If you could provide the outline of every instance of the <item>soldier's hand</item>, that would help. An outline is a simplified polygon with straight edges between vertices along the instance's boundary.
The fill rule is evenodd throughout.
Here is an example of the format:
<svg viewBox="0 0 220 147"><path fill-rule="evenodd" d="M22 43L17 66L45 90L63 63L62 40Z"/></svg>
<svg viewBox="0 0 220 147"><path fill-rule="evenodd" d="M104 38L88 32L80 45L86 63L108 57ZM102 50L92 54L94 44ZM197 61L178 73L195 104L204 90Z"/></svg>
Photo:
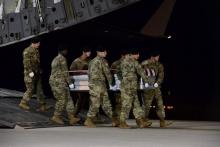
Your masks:
<svg viewBox="0 0 220 147"><path fill-rule="evenodd" d="M75 85L73 83L69 85L70 90L71 89L74 89L75 87Z"/></svg>
<svg viewBox="0 0 220 147"><path fill-rule="evenodd" d="M115 91L117 90L117 86L115 84L114 86L110 85L109 88L110 86L110 90Z"/></svg>
<svg viewBox="0 0 220 147"><path fill-rule="evenodd" d="M154 86L156 88L159 86L158 83L155 83Z"/></svg>
<svg viewBox="0 0 220 147"><path fill-rule="evenodd" d="M148 82L147 84L146 82L144 86L146 87L144 88L146 88L150 87L149 86Z"/></svg>
<svg viewBox="0 0 220 147"><path fill-rule="evenodd" d="M34 72L30 72L29 75L29 77L33 78L34 76Z"/></svg>

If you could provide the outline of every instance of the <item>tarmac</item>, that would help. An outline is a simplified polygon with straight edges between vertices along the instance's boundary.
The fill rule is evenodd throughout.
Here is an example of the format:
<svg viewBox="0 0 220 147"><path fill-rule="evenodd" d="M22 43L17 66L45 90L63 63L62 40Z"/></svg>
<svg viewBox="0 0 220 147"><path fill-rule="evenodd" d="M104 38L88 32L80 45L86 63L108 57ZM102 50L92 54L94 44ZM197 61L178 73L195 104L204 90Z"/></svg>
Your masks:
<svg viewBox="0 0 220 147"><path fill-rule="evenodd" d="M196 121L174 121L173 125L166 128L159 128L159 123L157 120L153 120L153 124L152 127L143 129L135 128L135 120L129 120L129 124L133 126L133 129L126 129L114 128L109 124L100 124L95 128L87 128L83 126L75 126L46 128L30 129L24 129L18 126L15 127L15 129L0 129L0 146L3 147L220 147L220 122Z"/></svg>
<svg viewBox="0 0 220 147"><path fill-rule="evenodd" d="M208 121L203 121L173 120L173 124L166 128L159 128L159 120L153 120L153 125L149 128L140 129L136 127L136 124L134 120L129 120L128 122L132 127L132 129L127 129L113 128L109 122L103 116L100 118L104 118L102 123L97 124L97 128L87 128L82 125L86 113L80 113L80 117L82 118L81 123L75 126L67 126L69 125L62 126L50 124L48 120L52 115L53 109L46 113L40 113L36 111L27 111L21 110L18 106L22 93L15 91L4 89L0 89L0 124L5 125L12 126L14 125L15 127L0 129L0 147L220 147L220 122ZM36 99L32 99L30 103L31 107L37 110L38 106ZM54 100L48 100L48 104L53 104Z"/></svg>

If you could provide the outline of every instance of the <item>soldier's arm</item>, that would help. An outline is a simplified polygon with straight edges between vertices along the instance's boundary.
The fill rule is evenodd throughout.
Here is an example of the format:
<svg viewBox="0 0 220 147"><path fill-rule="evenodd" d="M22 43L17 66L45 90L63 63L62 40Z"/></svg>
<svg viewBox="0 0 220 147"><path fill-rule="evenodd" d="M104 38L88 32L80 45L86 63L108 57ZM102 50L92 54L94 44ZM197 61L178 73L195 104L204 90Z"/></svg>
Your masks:
<svg viewBox="0 0 220 147"><path fill-rule="evenodd" d="M164 77L164 66L161 64L159 64L158 71L158 76L156 82L157 83L160 85L163 81Z"/></svg>
<svg viewBox="0 0 220 147"><path fill-rule="evenodd" d="M116 73L118 77L119 80L121 81L123 77L122 76L121 68L121 64L118 64L116 68Z"/></svg>
<svg viewBox="0 0 220 147"><path fill-rule="evenodd" d="M146 60L142 62L141 65L143 67L148 64L148 61Z"/></svg>
<svg viewBox="0 0 220 147"><path fill-rule="evenodd" d="M120 68L120 63L121 62L117 61L113 63L112 62L111 69L112 71L113 69L113 73L116 74L117 74L118 78L121 76L120 73L121 69Z"/></svg>
<svg viewBox="0 0 220 147"><path fill-rule="evenodd" d="M67 83L70 84L71 82L70 76L69 76L67 63L65 58L61 58L60 61L60 67L64 77Z"/></svg>
<svg viewBox="0 0 220 147"><path fill-rule="evenodd" d="M111 66L111 70L113 74L117 74L117 68L116 70L117 66L116 68L117 64L117 62L113 62Z"/></svg>
<svg viewBox="0 0 220 147"><path fill-rule="evenodd" d="M111 85L113 81L111 73L109 69L109 65L108 65L107 61L103 60L102 67L104 73L106 78L107 78L107 79L109 83L109 85Z"/></svg>
<svg viewBox="0 0 220 147"><path fill-rule="evenodd" d="M23 58L24 70L25 70L29 73L33 72L32 69L31 59L30 52L26 51L23 53Z"/></svg>
<svg viewBox="0 0 220 147"><path fill-rule="evenodd" d="M135 63L135 67L137 72L142 78L145 83L149 82L148 81L148 79L144 71L144 70L140 64L136 61Z"/></svg>
<svg viewBox="0 0 220 147"><path fill-rule="evenodd" d="M71 65L70 68L71 71L76 70L77 70L77 65L75 61L76 60L74 60Z"/></svg>
<svg viewBox="0 0 220 147"><path fill-rule="evenodd" d="M92 79L91 78L91 74L90 76L91 71L90 73L91 69L91 62L89 62L88 67L88 80Z"/></svg>

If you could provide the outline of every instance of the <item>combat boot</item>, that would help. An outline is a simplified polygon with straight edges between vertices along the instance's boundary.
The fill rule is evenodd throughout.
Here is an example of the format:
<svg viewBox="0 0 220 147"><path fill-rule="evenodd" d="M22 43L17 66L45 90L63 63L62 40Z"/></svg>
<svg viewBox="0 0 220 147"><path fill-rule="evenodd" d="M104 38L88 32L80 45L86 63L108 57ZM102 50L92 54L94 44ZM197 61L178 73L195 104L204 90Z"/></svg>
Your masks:
<svg viewBox="0 0 220 147"><path fill-rule="evenodd" d="M26 100L21 100L20 104L19 105L20 108L26 110L30 110L30 108Z"/></svg>
<svg viewBox="0 0 220 147"><path fill-rule="evenodd" d="M91 128L95 128L96 126L93 121L92 118L88 117L87 118L84 123L85 126Z"/></svg>
<svg viewBox="0 0 220 147"><path fill-rule="evenodd" d="M51 121L57 124L64 125L64 122L60 116L61 115L54 114L54 115L51 119Z"/></svg>
<svg viewBox="0 0 220 147"><path fill-rule="evenodd" d="M70 125L73 125L80 121L80 118L75 117L73 114L68 114L69 122Z"/></svg>
<svg viewBox="0 0 220 147"><path fill-rule="evenodd" d="M120 123L117 117L112 117L112 125L113 127L117 127L121 124Z"/></svg>
<svg viewBox="0 0 220 147"><path fill-rule="evenodd" d="M125 122L127 121L120 121L120 123L119 127L122 129L130 129L131 127Z"/></svg>
<svg viewBox="0 0 220 147"><path fill-rule="evenodd" d="M174 122L170 121L166 121L163 119L161 119L160 122L160 127L163 127L161 128L166 127L172 124Z"/></svg>
<svg viewBox="0 0 220 147"><path fill-rule="evenodd" d="M143 118L149 128L152 124L152 121L151 121L147 118Z"/></svg>
<svg viewBox="0 0 220 147"><path fill-rule="evenodd" d="M136 122L139 128L146 128L150 126L151 126L152 122L146 121L142 118L138 118L140 119L136 119Z"/></svg>
<svg viewBox="0 0 220 147"><path fill-rule="evenodd" d="M41 104L39 110L37 111L44 112L45 112L52 108L53 107L45 104Z"/></svg>

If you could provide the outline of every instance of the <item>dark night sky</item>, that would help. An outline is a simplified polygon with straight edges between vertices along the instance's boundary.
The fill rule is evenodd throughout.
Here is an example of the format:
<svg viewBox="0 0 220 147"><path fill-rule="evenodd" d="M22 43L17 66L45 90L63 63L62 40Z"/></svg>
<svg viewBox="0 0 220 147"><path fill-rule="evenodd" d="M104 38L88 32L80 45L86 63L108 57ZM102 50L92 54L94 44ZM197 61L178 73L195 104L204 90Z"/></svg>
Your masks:
<svg viewBox="0 0 220 147"><path fill-rule="evenodd" d="M50 64L53 58L57 54L56 51L57 42L63 41L71 43L70 61L80 55L79 48L84 45L101 39L108 43L111 47L108 60L112 62L115 57L119 57L116 50L120 47L122 42L127 43L131 41L142 43L144 39L149 46L162 47L162 61L166 68L166 78L163 87L163 91L165 96L165 100L169 101L177 107L175 117L185 119L201 119L220 120L219 110L218 105L220 101L218 92L219 88L218 83L219 83L218 42L220 41L219 37L220 29L216 26L220 26L217 16L217 2L205 0L198 0L194 1L188 0L177 1L176 5L167 28L166 35L173 35L172 41L157 40L149 38L143 39L143 37L134 33L139 31L155 10L161 1L155 0L151 2L145 1L138 4L128 7L88 22L80 24L64 30L51 33L43 36L42 48L41 49L42 67L44 71L43 75L46 92L50 95L48 82L48 78L50 71ZM24 90L22 59L22 54L23 48L27 46L28 41L2 48L1 47L0 60L1 69L0 76L0 87L19 90ZM104 37L102 32L108 28L110 34ZM128 34L126 30L130 30Z"/></svg>

